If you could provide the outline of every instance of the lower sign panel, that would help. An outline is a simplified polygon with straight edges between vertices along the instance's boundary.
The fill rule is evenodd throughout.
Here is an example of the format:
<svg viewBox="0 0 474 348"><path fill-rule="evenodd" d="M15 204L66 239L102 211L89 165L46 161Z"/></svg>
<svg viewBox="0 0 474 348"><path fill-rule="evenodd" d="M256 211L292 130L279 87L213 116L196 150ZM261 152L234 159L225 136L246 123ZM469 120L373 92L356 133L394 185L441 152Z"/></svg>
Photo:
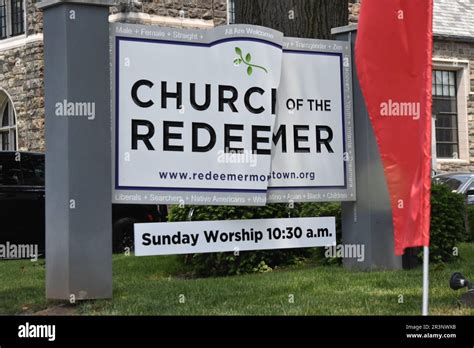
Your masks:
<svg viewBox="0 0 474 348"><path fill-rule="evenodd" d="M336 236L335 217L310 217L308 218L293 218L242 220L204 221L157 223L145 223L135 224L135 256L141 256L200 253L240 251L251 250L277 249L331 246L336 245Z"/></svg>

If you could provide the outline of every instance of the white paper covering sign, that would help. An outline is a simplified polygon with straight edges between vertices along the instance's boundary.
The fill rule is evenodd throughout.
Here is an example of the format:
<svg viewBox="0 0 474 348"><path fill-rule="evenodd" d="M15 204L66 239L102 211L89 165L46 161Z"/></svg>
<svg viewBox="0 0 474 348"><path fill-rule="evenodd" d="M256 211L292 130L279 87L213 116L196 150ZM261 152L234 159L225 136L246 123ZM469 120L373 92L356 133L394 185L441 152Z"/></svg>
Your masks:
<svg viewBox="0 0 474 348"><path fill-rule="evenodd" d="M353 179L354 165L352 127L352 112L351 97L352 93L350 63L350 47L347 42L290 38L285 38L281 80L277 95L278 104L276 122L273 133L272 166L269 185L268 202L287 202L355 200L355 184Z"/></svg>
<svg viewBox="0 0 474 348"><path fill-rule="evenodd" d="M114 24L112 28L115 96L114 111L114 202L127 203L172 203L242 205L265 205L271 158L271 139L276 110L276 89L280 82L283 33L262 27L242 25L220 27L210 30L187 30L125 24Z"/></svg>
<svg viewBox="0 0 474 348"><path fill-rule="evenodd" d="M140 256L219 252L272 249L332 246L336 244L336 230L334 217L310 217L308 218L290 218L243 220L203 221L156 223L143 223L135 224L135 255Z"/></svg>

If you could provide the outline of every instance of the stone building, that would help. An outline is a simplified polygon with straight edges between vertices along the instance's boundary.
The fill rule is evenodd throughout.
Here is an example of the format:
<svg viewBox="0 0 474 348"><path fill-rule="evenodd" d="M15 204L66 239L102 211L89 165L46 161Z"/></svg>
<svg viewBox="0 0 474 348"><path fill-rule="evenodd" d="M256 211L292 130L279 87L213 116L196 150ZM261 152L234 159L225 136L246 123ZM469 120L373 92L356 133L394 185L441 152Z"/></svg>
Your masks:
<svg viewBox="0 0 474 348"><path fill-rule="evenodd" d="M436 129L435 134L437 171L474 171L474 0L434 0L433 33L434 31L433 54L433 115ZM350 0L349 5L349 22L357 23L360 7L360 0Z"/></svg>
<svg viewBox="0 0 474 348"><path fill-rule="evenodd" d="M465 170L474 171L474 0L435 0L433 28L434 27L435 37L433 45L433 113L436 118L436 137L438 164L438 168L444 171Z"/></svg>
<svg viewBox="0 0 474 348"><path fill-rule="evenodd" d="M44 71L42 21L42 11L36 8L37 0L0 0L0 150L38 151L43 153L45 149L44 134L44 98L43 83ZM135 2L129 1L121 2L115 7L111 8L109 20L114 21L178 27L199 28L203 29L226 23L228 19L227 6L227 0L156 0L152 1Z"/></svg>
<svg viewBox="0 0 474 348"><path fill-rule="evenodd" d="M435 0L434 15L433 90L433 113L436 120L436 139L437 169L442 171L453 170L474 170L474 0ZM36 0L0 0L0 150L44 151L44 117L42 12L36 8ZM132 1L123 1L111 9L109 20L113 22L124 22L177 27L200 28L205 29L232 21L234 2L239 0L153 0L140 2ZM350 22L356 24L360 9L360 0L348 0Z"/></svg>
<svg viewBox="0 0 474 348"><path fill-rule="evenodd" d="M0 0L0 141L0 149L15 149L37 151L44 151L44 131L43 60L42 13L35 8L34 0Z"/></svg>

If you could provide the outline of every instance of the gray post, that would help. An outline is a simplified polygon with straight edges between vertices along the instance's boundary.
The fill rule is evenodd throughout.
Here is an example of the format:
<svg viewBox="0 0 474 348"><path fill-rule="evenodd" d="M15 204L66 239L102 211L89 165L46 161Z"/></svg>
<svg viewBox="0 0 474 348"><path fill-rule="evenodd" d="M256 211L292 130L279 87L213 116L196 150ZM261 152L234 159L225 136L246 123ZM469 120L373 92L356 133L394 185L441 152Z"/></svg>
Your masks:
<svg viewBox="0 0 474 348"><path fill-rule="evenodd" d="M363 270L374 269L402 269L402 258L394 255L394 245L392 215L388 191L378 148L357 77L357 73L354 58L352 64L353 84L355 168L357 193L356 191L357 202L342 202L342 236L343 244L364 244L365 258L361 263L354 258L344 258L344 266ZM335 28L331 31L338 40L347 41L351 43L353 58L356 33L356 24L343 27Z"/></svg>
<svg viewBox="0 0 474 348"><path fill-rule="evenodd" d="M80 1L56 0L46 0L37 5L44 10L45 94L46 181L46 298L74 300L112 297L111 172L109 33L108 14L113 1L101 0Z"/></svg>

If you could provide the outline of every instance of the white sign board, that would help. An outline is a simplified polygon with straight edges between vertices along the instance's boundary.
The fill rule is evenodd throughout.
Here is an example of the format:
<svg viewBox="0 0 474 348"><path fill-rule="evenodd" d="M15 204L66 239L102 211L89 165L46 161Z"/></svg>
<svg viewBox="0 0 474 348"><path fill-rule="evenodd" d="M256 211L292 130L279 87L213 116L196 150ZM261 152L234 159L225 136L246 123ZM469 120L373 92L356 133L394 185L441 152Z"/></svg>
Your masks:
<svg viewBox="0 0 474 348"><path fill-rule="evenodd" d="M111 24L114 102L113 107L113 159L114 203L159 204L256 205L277 202L337 201L355 200L350 57L350 48L348 42L283 38L282 33L258 26L241 25L223 26L208 30L190 30L123 24Z"/></svg>
<svg viewBox="0 0 474 348"><path fill-rule="evenodd" d="M265 205L271 158L271 144L272 128L275 120L276 90L280 82L282 48L282 33L265 28L252 26L219 27L212 30L186 30L124 24L113 25L115 108L114 112L115 190L112 201L120 203L171 203L245 205Z"/></svg>
<svg viewBox="0 0 474 348"><path fill-rule="evenodd" d="M276 122L273 133L272 166L269 185L268 202L334 201L355 200L355 184L353 178L354 167L351 98L352 92L350 64L350 45L346 42L285 38L283 48L282 74L277 96L278 103Z"/></svg>
<svg viewBox="0 0 474 348"><path fill-rule="evenodd" d="M143 223L135 224L135 256L141 256L219 252L272 249L278 249L312 247L332 246L336 245L336 230L334 217L310 217L308 218L290 218L243 220L201 221L157 223Z"/></svg>

